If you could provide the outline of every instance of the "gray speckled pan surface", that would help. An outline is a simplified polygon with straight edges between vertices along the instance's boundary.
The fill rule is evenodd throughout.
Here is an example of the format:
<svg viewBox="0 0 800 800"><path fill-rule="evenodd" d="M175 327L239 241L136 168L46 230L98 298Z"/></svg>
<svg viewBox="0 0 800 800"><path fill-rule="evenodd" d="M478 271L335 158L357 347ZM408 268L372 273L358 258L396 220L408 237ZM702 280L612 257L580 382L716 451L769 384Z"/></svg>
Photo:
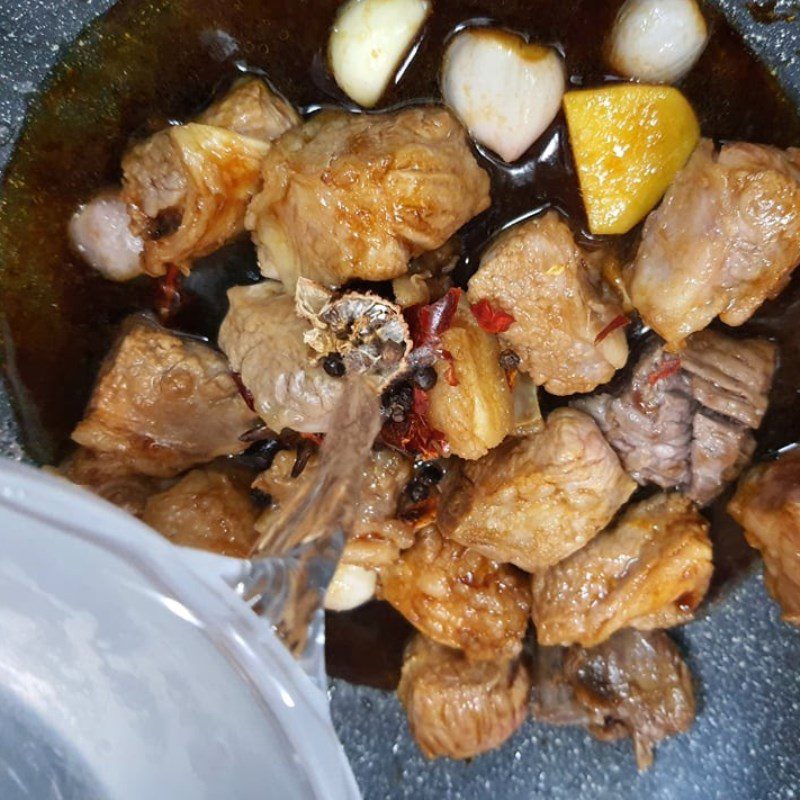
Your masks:
<svg viewBox="0 0 800 800"><path fill-rule="evenodd" d="M681 630L679 636L701 685L700 710L692 732L660 746L654 768L640 777L636 772L629 744L602 745L579 730L545 728L529 722L503 749L466 765L447 762L426 763L409 738L403 713L394 696L334 681L331 690L333 716L366 798L477 798L579 800L602 798L649 798L661 800L790 800L800 797L800 633L780 623L775 606L766 598L759 575L754 574L703 619ZM88 21L114 4L109 0L0 0L0 170L5 164L24 118L27 101L67 45ZM731 19L775 71L792 96L800 103L800 18L766 26L755 24L745 2L718 0ZM6 399L0 394L0 454L23 458ZM778 0L775 12L800 12L797 1Z"/></svg>

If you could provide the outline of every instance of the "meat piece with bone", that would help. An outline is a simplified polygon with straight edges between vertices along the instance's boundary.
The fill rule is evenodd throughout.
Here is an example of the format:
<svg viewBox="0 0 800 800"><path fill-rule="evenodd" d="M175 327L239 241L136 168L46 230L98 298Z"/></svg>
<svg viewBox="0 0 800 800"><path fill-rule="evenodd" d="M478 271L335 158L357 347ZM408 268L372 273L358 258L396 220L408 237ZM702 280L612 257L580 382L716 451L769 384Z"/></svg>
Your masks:
<svg viewBox="0 0 800 800"><path fill-rule="evenodd" d="M201 341L173 334L144 316L135 316L127 322L119 339L103 364L84 417L71 436L75 442L99 453L114 454L133 471L156 477L172 477L193 466L211 461L218 456L240 453L247 447L239 438L253 426L257 418L244 401L223 355Z"/></svg>
<svg viewBox="0 0 800 800"><path fill-rule="evenodd" d="M690 334L702 330L718 315L725 324L742 325L766 299L775 297L785 287L800 258L800 158L797 151L781 151L770 147L740 143L726 145L717 153L711 140L703 140L668 192L661 206L647 218L638 254L627 275L631 299L646 323L671 345L680 345Z"/></svg>
<svg viewBox="0 0 800 800"><path fill-rule="evenodd" d="M327 374L319 363L319 354L312 352L304 339L311 330L311 324L296 313L295 301L278 282L267 281L256 285L234 287L228 291L229 310L219 331L219 345L228 357L232 369L240 374L242 382L252 395L255 409L274 432L287 428L306 433L327 433L331 417L343 390L343 382Z"/></svg>
<svg viewBox="0 0 800 800"><path fill-rule="evenodd" d="M417 634L405 650L401 677L397 692L408 716L410 730L426 758L448 757L455 759L468 759L498 747L518 729L526 717L531 684L529 668L520 660L471 661L458 651L445 647Z"/></svg>
<svg viewBox="0 0 800 800"><path fill-rule="evenodd" d="M590 391L611 379L616 371L624 366L629 355L624 328L608 329L618 320L625 322L622 309L609 290L603 290L601 275L575 241L569 228L554 210L543 216L517 225L501 235L483 256L478 270L469 282L469 301L474 304L485 301L513 317L513 324L500 334L501 341L520 356L522 369L551 394L564 395Z"/></svg>
<svg viewBox="0 0 800 800"><path fill-rule="evenodd" d="M643 632L625 628L603 643L590 649L574 646L567 649L543 647L538 649L535 664L532 703L533 714L540 721L551 724L586 726L591 734L600 740L609 741L630 737L633 741L637 764L640 770L649 769L653 760L653 747L666 738L687 731L695 717L695 700L692 676L678 649L667 634L662 631Z"/></svg>
<svg viewBox="0 0 800 800"><path fill-rule="evenodd" d="M464 130L447 111L433 106L380 115L350 115L339 112L324 112L277 141L264 162L265 186L249 207L246 223L257 245L262 273L279 278L291 291L301 276L335 288L355 278L377 281L393 279L408 272L409 259L442 246L454 232L489 205L489 178L472 156Z"/></svg>
<svg viewBox="0 0 800 800"><path fill-rule="evenodd" d="M715 331L704 331L690 337L682 351L673 355L653 340L627 382L616 394L602 394L574 401L573 405L592 415L620 457L627 471L641 484L653 483L664 488L678 487L702 506L709 503L736 477L752 456L755 442L751 429L759 426L766 411L777 355L776 346L764 339L735 340Z"/></svg>
<svg viewBox="0 0 800 800"><path fill-rule="evenodd" d="M202 468L191 471L172 487L148 499L141 519L175 544L209 551L228 556L248 557L259 535L254 526L260 510L258 504L250 495L250 475L237 473L232 469Z"/></svg>
<svg viewBox="0 0 800 800"><path fill-rule="evenodd" d="M439 523L444 534L465 546L471 547L499 562L509 562L525 570L533 572L557 563L585 545L605 527L634 491L636 484L624 471L617 457L590 416L572 409L557 409L548 417L543 431L527 438L508 441L479 460L465 465L462 478L448 486L439 514Z"/></svg>
<svg viewBox="0 0 800 800"><path fill-rule="evenodd" d="M272 91L263 80L252 77L244 77L234 83L228 92L195 118L197 123L223 128L244 136L267 142L274 140L290 129L300 124L300 118L292 106L284 99Z"/></svg>
<svg viewBox="0 0 800 800"><path fill-rule="evenodd" d="M122 164L129 172L126 189L103 192L78 209L70 223L69 231L72 244L91 266L113 281L126 281L146 272L157 275L163 273L170 262L187 269L190 261L207 253L242 231L245 205L251 193L247 177L248 160L267 152L262 144L249 142L251 138L266 143L299 123L299 117L287 102L276 95L259 79L245 78L235 83L230 91L197 117L195 128L169 128L134 148ZM218 134L207 130L207 126L223 130ZM159 238L166 239L163 245L156 243Z"/></svg>
<svg viewBox="0 0 800 800"><path fill-rule="evenodd" d="M545 645L580 645L590 647L603 642L619 629L629 627L645 630L670 627L688 621L706 593L713 569L711 543L708 536L709 524L686 497L674 493L657 495L629 507L616 525L599 535L581 550L554 566L536 573L532 579L532 613L539 643Z"/></svg>
<svg viewBox="0 0 800 800"><path fill-rule="evenodd" d="M268 143L213 126L192 123L165 129L132 148L123 159L123 200L128 204L132 232L143 240L143 268L146 273L156 276L163 275L171 264L188 273L193 260L213 252L243 231L246 207L261 185L261 163L270 148Z"/></svg>
<svg viewBox="0 0 800 800"><path fill-rule="evenodd" d="M477 660L513 658L519 654L528 624L530 592L527 578L512 567L498 564L471 550L442 537L435 527L429 527L420 533L414 546L403 552L397 562L380 573L381 596L402 614L422 633L441 644L463 650L468 658Z"/></svg>
<svg viewBox="0 0 800 800"><path fill-rule="evenodd" d="M728 508L729 513L744 529L748 543L760 551L764 561L764 579L767 589L780 604L784 621L800 626L800 449L794 449L779 456L775 461L756 466L744 476Z"/></svg>

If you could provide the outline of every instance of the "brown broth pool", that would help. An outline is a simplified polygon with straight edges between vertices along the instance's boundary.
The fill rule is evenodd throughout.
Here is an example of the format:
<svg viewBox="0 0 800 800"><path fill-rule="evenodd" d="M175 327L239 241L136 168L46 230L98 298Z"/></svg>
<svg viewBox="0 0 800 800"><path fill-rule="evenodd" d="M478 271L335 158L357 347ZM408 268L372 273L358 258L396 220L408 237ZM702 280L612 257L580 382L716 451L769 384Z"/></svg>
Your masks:
<svg viewBox="0 0 800 800"><path fill-rule="evenodd" d="M0 351L31 456L42 463L58 460L68 445L69 434L83 410L98 365L120 320L132 311L153 306L154 284L146 277L124 286L107 282L84 265L69 249L65 227L75 207L103 187L118 182L120 157L130 141L195 113L242 70L259 72L307 114L322 106L349 106L327 71L324 55L330 25L339 2L327 0L123 0L84 33L63 59L34 105L5 178L0 199ZM487 21L524 33L537 42L554 45L564 54L572 87L591 86L611 80L602 60L603 34L609 30L622 0L438 0L412 62L381 103L382 109L438 99L438 72L445 41L460 25ZM717 11L705 9L712 36L703 57L680 86L696 108L704 135L720 140L745 140L785 146L800 144L800 118L775 81ZM506 167L480 151L476 156L492 177L493 207L463 229L464 257L457 273L464 282L489 238L512 221L548 206L557 206L589 245L582 205L570 159L563 121L560 117L517 165ZM328 617L329 672L353 681L391 688L398 675L401 648L411 628L384 604L372 604L362 610ZM764 334L781 344L781 360L768 415L759 433L759 456L800 440L800 278L733 335ZM178 328L213 339L225 310L226 287L259 279L251 244L243 241L225 248L194 270L183 292L184 302L172 323ZM743 572L755 555L724 511L724 498L710 509L715 537L718 588ZM624 252L635 246L637 231L614 242Z"/></svg>

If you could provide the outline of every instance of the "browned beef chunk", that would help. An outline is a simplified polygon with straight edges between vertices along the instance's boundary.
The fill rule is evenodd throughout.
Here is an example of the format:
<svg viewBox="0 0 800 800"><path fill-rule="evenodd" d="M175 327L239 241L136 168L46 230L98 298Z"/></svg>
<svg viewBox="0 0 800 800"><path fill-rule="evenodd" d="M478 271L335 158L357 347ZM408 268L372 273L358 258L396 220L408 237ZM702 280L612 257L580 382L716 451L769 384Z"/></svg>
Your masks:
<svg viewBox="0 0 800 800"><path fill-rule="evenodd" d="M759 465L750 470L741 481L734 497L728 507L728 511L744 528L747 541L761 552L764 562L764 579L767 589L781 605L784 621L800 626L800 449L794 449L783 454L775 461Z"/></svg>
<svg viewBox="0 0 800 800"><path fill-rule="evenodd" d="M590 647L600 644L620 629L631 627L641 630L660 629L682 624L690 620L706 593L713 572L711 543L708 537L709 524L690 500L678 493L661 493L629 507L616 524L608 528L577 552L549 568L537 570L531 579L532 597L531 610L539 643L543 645L580 645Z"/></svg>
<svg viewBox="0 0 800 800"><path fill-rule="evenodd" d="M767 409L769 392L775 367L776 347L769 341L758 339L735 340L714 331L704 331L691 337L686 348L681 353L681 366L690 376L692 394L702 406L737 421L750 428L758 429Z"/></svg>
<svg viewBox="0 0 800 800"><path fill-rule="evenodd" d="M507 660L471 661L461 652L443 646L418 634L406 649L398 695L408 715L410 729L424 755L431 759L443 756L456 759L472 758L499 746L513 734L526 718L531 682L530 673L524 662L518 659Z"/></svg>
<svg viewBox="0 0 800 800"><path fill-rule="evenodd" d="M585 725L593 736L605 741L628 737L632 738L639 768L646 769L652 764L654 745L668 737L688 730L694 720L695 704L691 673L671 639L662 631L642 632L626 628L596 648L586 649L576 646L569 648L540 648L537 655L532 702L534 716L547 723Z"/></svg>
<svg viewBox="0 0 800 800"><path fill-rule="evenodd" d="M749 461L755 449L755 438L749 429L725 419L704 411L699 411L693 418L693 438L690 456L691 464L691 482L687 493L700 505L705 505L715 498L721 489L737 477L743 468Z"/></svg>
<svg viewBox="0 0 800 800"><path fill-rule="evenodd" d="M628 383L615 394L602 394L576 401L574 405L592 415L620 457L626 469L641 484L655 484L663 488L679 487L701 506L710 503L748 462L754 450L754 438L751 431L759 426L766 411L777 352L775 344L759 339L736 340L714 331L704 331L691 337L683 350L676 354L669 353L654 340L636 366Z"/></svg>
<svg viewBox="0 0 800 800"><path fill-rule="evenodd" d="M601 394L576 401L574 405L593 416L608 440L620 456L625 468L639 484L654 484L666 488L688 483L691 477L688 455L691 447L692 437L691 423L694 402L689 394L687 377L672 366L677 360L664 354L663 348L654 342L637 364L630 381L618 395ZM660 373L662 377L657 381L652 378Z"/></svg>

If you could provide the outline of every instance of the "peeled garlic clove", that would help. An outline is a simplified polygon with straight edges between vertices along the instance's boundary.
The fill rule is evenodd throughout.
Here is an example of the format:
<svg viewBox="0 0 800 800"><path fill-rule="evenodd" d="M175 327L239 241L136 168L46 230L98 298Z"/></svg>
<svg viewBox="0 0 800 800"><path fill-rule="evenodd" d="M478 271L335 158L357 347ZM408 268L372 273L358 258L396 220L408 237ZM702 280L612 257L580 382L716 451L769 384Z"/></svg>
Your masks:
<svg viewBox="0 0 800 800"><path fill-rule="evenodd" d="M130 228L131 220L126 203L121 200L118 192L109 191L100 194L77 210L69 223L69 235L73 248L84 258L87 263L109 280L123 282L134 278L143 273L142 255L144 244L142 239L133 234Z"/></svg>
<svg viewBox="0 0 800 800"><path fill-rule="evenodd" d="M672 83L687 73L701 55L707 41L708 33L705 20L695 0L628 0L622 8L616 20L609 43L609 60L613 68L624 76L647 82Z"/></svg>
<svg viewBox="0 0 800 800"><path fill-rule="evenodd" d="M430 0L350 0L339 11L331 33L329 44L329 58L334 77L346 94L362 106L371 107L377 103L407 52L417 37L431 9Z"/></svg>
<svg viewBox="0 0 800 800"><path fill-rule="evenodd" d="M465 30L454 38L445 52L441 83L444 100L460 118L474 139L494 151L508 162L516 160L540 137L558 113L565 88L565 71L561 56L551 48L527 43L519 36L500 29L477 28Z"/></svg>
<svg viewBox="0 0 800 800"><path fill-rule="evenodd" d="M327 610L336 611L344 611L353 609L367 602L373 598L377 583L377 576L375 572L356 565L340 563L337 568L327 590L324 606Z"/></svg>

